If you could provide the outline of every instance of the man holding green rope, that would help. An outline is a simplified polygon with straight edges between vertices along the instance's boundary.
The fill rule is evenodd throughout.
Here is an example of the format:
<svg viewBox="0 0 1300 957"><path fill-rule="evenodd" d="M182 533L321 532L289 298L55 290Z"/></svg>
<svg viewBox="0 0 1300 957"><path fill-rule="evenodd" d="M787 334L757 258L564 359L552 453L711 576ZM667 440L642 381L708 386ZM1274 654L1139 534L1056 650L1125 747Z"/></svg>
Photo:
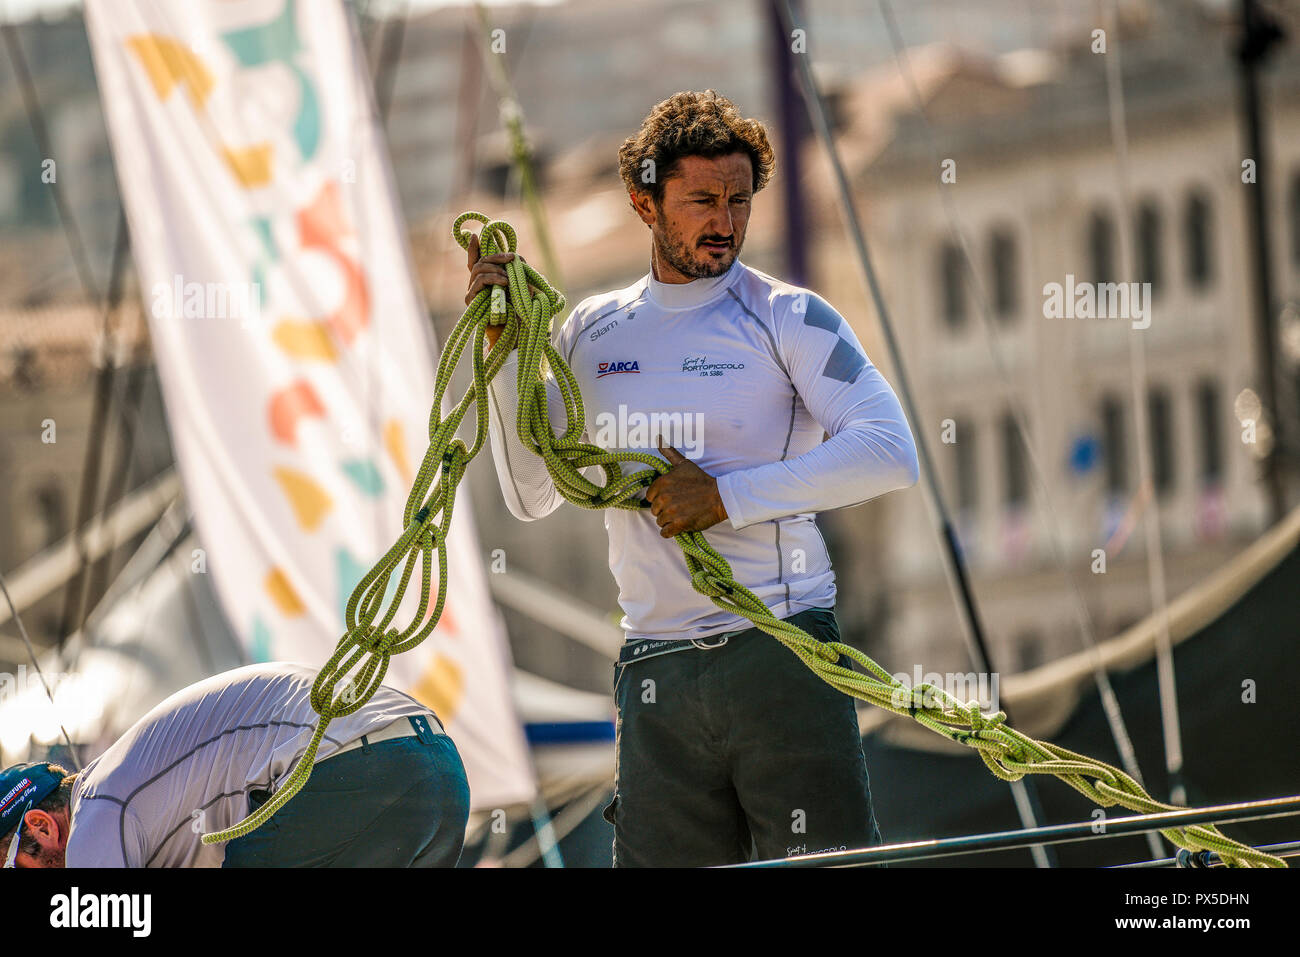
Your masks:
<svg viewBox="0 0 1300 957"><path fill-rule="evenodd" d="M673 538L683 532L701 532L771 612L824 641L837 641L835 576L814 513L860 503L917 481L913 436L892 390L866 356L847 322L818 295L761 273L739 262L753 195L770 180L775 159L764 128L713 91L679 93L656 106L620 150L620 167L633 209L652 233L650 272L628 288L591 297L574 308L555 345L572 370L585 402L585 440L608 450L660 453L672 467L645 490L646 510L605 509L612 571L619 585L626 641L614 673L618 714L616 794L605 815L615 826L615 866L694 866L880 844L853 700L829 686L774 639L696 591ZM542 518L564 501L541 460L512 430L518 409L516 356L512 354L490 384L490 438L502 491L512 514L525 521ZM508 252L480 258L477 240L470 242L468 304L488 285L507 286ZM565 429L564 403L554 381L547 381L551 423L558 434ZM488 327L487 340L494 346L501 329Z"/></svg>

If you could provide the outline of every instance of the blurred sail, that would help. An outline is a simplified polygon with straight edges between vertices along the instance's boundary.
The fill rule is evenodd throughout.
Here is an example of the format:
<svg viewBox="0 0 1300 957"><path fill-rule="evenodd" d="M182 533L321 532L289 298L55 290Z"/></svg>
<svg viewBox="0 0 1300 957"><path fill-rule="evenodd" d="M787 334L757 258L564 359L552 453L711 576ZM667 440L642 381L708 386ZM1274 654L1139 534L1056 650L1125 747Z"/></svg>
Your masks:
<svg viewBox="0 0 1300 957"><path fill-rule="evenodd" d="M341 2L286 0L259 2L89 0L85 14L180 471L202 547L191 573L207 574L248 658L322 664L343 632L345 603L361 577L398 537L403 506L427 444L428 403L433 399L435 343L411 271L389 163L353 25ZM449 596L437 628L423 646L393 659L385 681L429 703L448 726L467 765L475 808L531 800L536 785L508 688L509 659L502 623L488 597L467 491L462 486L449 541ZM394 624L403 628L418 611L419 571Z"/></svg>

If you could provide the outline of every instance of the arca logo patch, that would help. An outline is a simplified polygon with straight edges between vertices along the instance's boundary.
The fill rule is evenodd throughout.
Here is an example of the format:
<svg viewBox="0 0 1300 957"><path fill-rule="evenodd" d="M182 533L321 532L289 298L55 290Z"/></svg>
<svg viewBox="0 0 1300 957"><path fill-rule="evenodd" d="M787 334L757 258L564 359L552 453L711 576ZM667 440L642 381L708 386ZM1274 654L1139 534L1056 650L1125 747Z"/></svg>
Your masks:
<svg viewBox="0 0 1300 957"><path fill-rule="evenodd" d="M607 375L621 373L638 373L640 372L637 360L631 361L603 362L598 363L596 378L603 377Z"/></svg>

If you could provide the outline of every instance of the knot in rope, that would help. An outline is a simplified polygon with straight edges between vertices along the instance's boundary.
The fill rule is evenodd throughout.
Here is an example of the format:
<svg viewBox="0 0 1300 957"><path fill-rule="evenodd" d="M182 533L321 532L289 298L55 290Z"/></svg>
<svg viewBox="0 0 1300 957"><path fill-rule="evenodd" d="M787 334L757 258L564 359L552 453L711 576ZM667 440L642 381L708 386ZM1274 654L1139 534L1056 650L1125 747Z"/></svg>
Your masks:
<svg viewBox="0 0 1300 957"><path fill-rule="evenodd" d="M965 706L970 717L972 731L978 733L984 730L991 730L1000 726L1006 720L1006 714L1001 711L988 715L981 713L978 709L978 702L971 701Z"/></svg>
<svg viewBox="0 0 1300 957"><path fill-rule="evenodd" d="M382 632L372 627L367 629L355 638L355 644L369 654L386 654L388 649L396 639L397 633L394 629Z"/></svg>

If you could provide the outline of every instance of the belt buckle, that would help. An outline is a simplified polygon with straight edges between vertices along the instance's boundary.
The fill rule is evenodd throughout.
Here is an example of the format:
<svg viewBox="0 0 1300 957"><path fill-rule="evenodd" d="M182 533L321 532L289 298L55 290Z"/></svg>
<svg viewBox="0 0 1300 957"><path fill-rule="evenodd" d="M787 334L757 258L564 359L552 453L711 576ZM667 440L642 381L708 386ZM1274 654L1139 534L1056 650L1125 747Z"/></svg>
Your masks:
<svg viewBox="0 0 1300 957"><path fill-rule="evenodd" d="M717 640L713 643L708 643L709 639L692 639L692 644L698 648L709 650L723 646L728 642L730 634L724 634L720 636L716 636Z"/></svg>

